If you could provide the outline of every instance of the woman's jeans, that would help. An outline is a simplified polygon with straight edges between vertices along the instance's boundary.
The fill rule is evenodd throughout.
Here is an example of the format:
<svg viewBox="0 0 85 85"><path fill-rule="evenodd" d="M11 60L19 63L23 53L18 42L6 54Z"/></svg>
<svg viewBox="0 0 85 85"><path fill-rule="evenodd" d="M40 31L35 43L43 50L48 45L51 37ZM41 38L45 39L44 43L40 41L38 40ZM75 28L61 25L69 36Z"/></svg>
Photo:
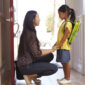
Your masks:
<svg viewBox="0 0 85 85"><path fill-rule="evenodd" d="M43 56L37 58L36 61L29 65L21 67L19 67L19 69L22 75L28 75L37 74L38 76L38 77L50 75L54 74L58 69L59 68L55 65L50 63L50 62L53 58L53 54L51 52L50 54Z"/></svg>

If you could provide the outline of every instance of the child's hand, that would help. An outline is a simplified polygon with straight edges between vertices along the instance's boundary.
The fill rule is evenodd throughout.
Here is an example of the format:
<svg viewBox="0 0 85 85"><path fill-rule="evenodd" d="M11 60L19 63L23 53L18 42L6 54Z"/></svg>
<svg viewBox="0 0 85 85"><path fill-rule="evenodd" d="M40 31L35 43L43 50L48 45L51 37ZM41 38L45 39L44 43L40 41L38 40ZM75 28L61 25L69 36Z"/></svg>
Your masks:
<svg viewBox="0 0 85 85"><path fill-rule="evenodd" d="M52 51L53 49L53 52L59 49L59 47L57 46L53 46Z"/></svg>
<svg viewBox="0 0 85 85"><path fill-rule="evenodd" d="M62 47L59 45L55 46L59 49Z"/></svg>
<svg viewBox="0 0 85 85"><path fill-rule="evenodd" d="M59 46L55 46L57 51L59 49L61 48Z"/></svg>

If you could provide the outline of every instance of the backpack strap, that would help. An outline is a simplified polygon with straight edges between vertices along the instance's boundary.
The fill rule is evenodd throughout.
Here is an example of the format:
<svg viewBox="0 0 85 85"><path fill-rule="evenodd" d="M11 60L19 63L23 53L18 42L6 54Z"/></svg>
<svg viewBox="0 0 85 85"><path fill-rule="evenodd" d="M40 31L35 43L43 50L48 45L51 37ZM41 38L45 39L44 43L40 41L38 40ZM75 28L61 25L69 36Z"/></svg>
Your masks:
<svg viewBox="0 0 85 85"><path fill-rule="evenodd" d="M62 31L65 32L65 27L67 22L71 22L72 24L72 30L73 30L75 24L71 21L66 21L63 26L63 27ZM71 35L68 37L68 41L69 40ZM72 31L70 32L72 33Z"/></svg>
<svg viewBox="0 0 85 85"><path fill-rule="evenodd" d="M72 29L73 29L75 24L71 21L66 21L63 26L63 27L62 31L65 32L65 26L67 22L71 22L72 24Z"/></svg>

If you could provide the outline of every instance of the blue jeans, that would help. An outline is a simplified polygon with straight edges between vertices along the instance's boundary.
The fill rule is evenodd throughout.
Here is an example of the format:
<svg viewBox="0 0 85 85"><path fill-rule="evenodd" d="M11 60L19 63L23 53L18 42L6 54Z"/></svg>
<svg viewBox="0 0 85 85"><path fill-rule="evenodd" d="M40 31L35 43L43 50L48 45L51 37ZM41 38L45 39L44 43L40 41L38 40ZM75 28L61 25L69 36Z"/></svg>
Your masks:
<svg viewBox="0 0 85 85"><path fill-rule="evenodd" d="M68 63L70 60L70 51L68 50L59 49L58 51L57 49L57 57L56 61L59 62L64 63Z"/></svg>

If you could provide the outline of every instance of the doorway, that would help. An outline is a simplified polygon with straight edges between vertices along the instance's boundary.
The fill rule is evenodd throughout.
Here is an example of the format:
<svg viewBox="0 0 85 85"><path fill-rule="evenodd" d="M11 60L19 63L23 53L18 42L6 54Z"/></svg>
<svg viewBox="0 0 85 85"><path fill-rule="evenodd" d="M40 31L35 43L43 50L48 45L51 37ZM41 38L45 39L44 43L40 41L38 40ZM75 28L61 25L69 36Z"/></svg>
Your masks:
<svg viewBox="0 0 85 85"><path fill-rule="evenodd" d="M38 13L40 17L40 24L37 28L36 26L37 33L37 36L41 44L41 48L47 49L52 48L53 44L56 42L57 38L57 34L60 21L60 19L58 17L58 8L63 4L65 4L65 0L62 0L62 2L58 0L21 0L23 1L19 0L14 0L13 4L14 2L14 37L15 35L14 40L14 61L17 61L18 48L21 32L22 34L23 27L23 23L26 12L30 10L36 10ZM17 85L21 82L25 83L23 82L25 81L18 81L17 77L15 78L16 82L16 85ZM54 61L52 62L55 62L55 58ZM56 55L56 53L53 54ZM50 27L49 25L50 23Z"/></svg>

